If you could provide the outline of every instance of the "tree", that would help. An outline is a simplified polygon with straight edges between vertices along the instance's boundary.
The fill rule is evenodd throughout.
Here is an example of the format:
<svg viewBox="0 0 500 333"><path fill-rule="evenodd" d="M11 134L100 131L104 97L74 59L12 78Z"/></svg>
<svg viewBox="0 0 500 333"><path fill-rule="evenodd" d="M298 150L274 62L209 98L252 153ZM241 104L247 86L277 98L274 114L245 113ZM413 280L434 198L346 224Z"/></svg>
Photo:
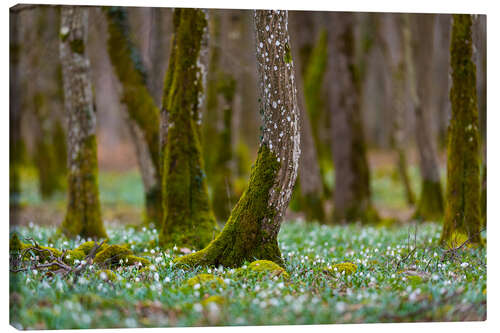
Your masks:
<svg viewBox="0 0 500 333"><path fill-rule="evenodd" d="M360 104L362 93L362 75L364 71L364 61L356 62L354 29L355 17L353 13L333 13L329 31L332 81L332 99L331 106L332 150L335 167L334 209L333 222L349 222L360 221L364 223L378 221L379 217L371 202L370 173L367 158Z"/></svg>
<svg viewBox="0 0 500 333"><path fill-rule="evenodd" d="M471 27L473 20L472 15L453 15L452 33L450 50L451 54L451 66L452 86L450 92L450 97L452 108L452 115L449 128L448 145L446 205L443 229L441 237L441 242L453 241L457 234L464 234L470 239L471 243L481 243L480 229L481 225L480 200L480 168L479 163L480 141L478 107L476 87L476 66L472 60L473 50Z"/></svg>
<svg viewBox="0 0 500 333"><path fill-rule="evenodd" d="M390 103L393 112L392 145L397 154L397 167L405 192L407 202L412 206L415 202L415 196L412 189L408 173L407 159L404 145L405 139L405 133L404 129L406 109L408 108L409 104L406 98L407 86L407 67L405 59L407 59L405 54L409 51L407 45L403 42L408 40L409 28L405 23L400 14L383 14L381 22L382 24L381 29L378 29L378 38L381 44L383 53L390 69L390 73L385 75L387 84L386 91L390 92L387 99ZM391 30L399 32L391 39Z"/></svg>
<svg viewBox="0 0 500 333"><path fill-rule="evenodd" d="M233 137L232 132L233 107L236 87L236 82L233 77L228 71L227 49L228 45L227 36L231 32L228 20L228 15L220 15L216 9L210 15L209 27L211 39L207 79L207 101L203 124L203 153L208 182L212 189L212 196L213 208L216 218L220 221L225 221L229 216L234 196L232 179L233 175L232 165L233 151L232 141ZM221 35L221 29L228 32ZM221 53L221 49L227 52Z"/></svg>
<svg viewBox="0 0 500 333"><path fill-rule="evenodd" d="M10 208L11 220L17 223L18 219L20 195L21 190L20 185L19 167L21 163L21 111L21 103L20 98L21 94L20 69L19 63L20 57L21 46L19 13L15 11L14 7L9 10L10 21L10 47L9 86L9 161L9 183Z"/></svg>
<svg viewBox="0 0 500 333"><path fill-rule="evenodd" d="M318 155L310 119L309 107L320 105L321 92L316 90L320 90L322 81L326 67L326 47L326 33L322 33L319 40L316 48L316 52L312 52L315 56L315 60L311 59L310 51L311 47L310 42L313 24L308 19L312 18L310 13L306 14L294 12L291 24L294 42L292 50L293 59L298 59L295 74L298 89L297 94L299 109L301 120L301 155L299 162L298 191L294 195L298 195L300 210L304 212L308 221L315 221L325 222L325 215L323 199L324 184L318 159ZM305 83L303 78L306 67L310 67L310 72L316 73L307 75L308 79L309 94L308 99L304 94L304 87ZM320 110L315 110L316 117ZM306 66L310 62L312 66ZM306 104L305 99L310 101ZM299 54L303 55L301 58Z"/></svg>
<svg viewBox="0 0 500 333"><path fill-rule="evenodd" d="M66 135L62 123L63 115L60 111L63 107L62 79L60 73L60 60L52 54L57 49L58 41L56 37L58 33L58 27L49 23L59 18L59 12L52 8L44 6L37 6L37 8L28 13L35 23L34 30L29 43L35 51L30 54L29 68L37 75L31 79L25 93L29 96L29 108L33 117L30 128L34 136L34 146L33 159L38 175L39 192L44 199L51 197L56 192L64 189L66 178L67 149L65 137Z"/></svg>
<svg viewBox="0 0 500 333"><path fill-rule="evenodd" d="M163 224L159 239L162 246L175 244L195 248L200 248L208 244L216 234L216 224L209 200L202 156L200 139L201 131L201 116L200 109L204 95L205 66L206 56L207 23L205 11L197 9L174 9L174 34L163 96L160 135L160 149L162 149L162 196L164 211Z"/></svg>
<svg viewBox="0 0 500 333"><path fill-rule="evenodd" d="M411 49L413 53L408 61L410 79L412 83L412 95L416 119L415 128L419 156L420 167L422 182L420 195L415 213L415 217L427 220L434 220L441 217L444 209L444 205L440 179L439 165L437 157L435 136L433 133L430 115L432 100L432 92L433 88L431 76L432 72L432 65L433 35L435 20L435 15L429 14L415 14L411 42ZM413 58L416 62L415 71L413 68ZM416 79L416 89L413 85Z"/></svg>
<svg viewBox="0 0 500 333"><path fill-rule="evenodd" d="M65 105L68 121L67 139L68 143L68 195L66 215L61 227L63 232L69 236L96 237L106 237L106 232L103 225L99 198L98 183L97 149L95 132L96 128L96 116L93 104L90 70L90 64L86 51L86 44L88 28L88 8L75 6L61 6L60 53L62 67Z"/></svg>
<svg viewBox="0 0 500 333"><path fill-rule="evenodd" d="M260 92L260 111L263 121L259 150L256 162L252 169L248 187L234 208L222 232L204 250L176 259L177 263L189 266L206 265L220 265L232 267L241 265L245 260L264 259L282 263L277 237L284 214L290 199L297 174L300 151L299 115L296 95L294 71L294 64L292 60L288 30L288 11L272 11L256 10L254 16L255 22L256 44Z"/></svg>
<svg viewBox="0 0 500 333"><path fill-rule="evenodd" d="M138 158L141 175L145 190L146 204L146 222L153 221L159 230L162 224L162 212L161 189L159 140L160 130L160 112L156 106L152 95L147 86L147 74L139 51L131 40L130 29L127 12L124 7L110 7L105 9L108 26L108 53L116 74L122 85L121 98L127 109L127 123L130 129Z"/></svg>

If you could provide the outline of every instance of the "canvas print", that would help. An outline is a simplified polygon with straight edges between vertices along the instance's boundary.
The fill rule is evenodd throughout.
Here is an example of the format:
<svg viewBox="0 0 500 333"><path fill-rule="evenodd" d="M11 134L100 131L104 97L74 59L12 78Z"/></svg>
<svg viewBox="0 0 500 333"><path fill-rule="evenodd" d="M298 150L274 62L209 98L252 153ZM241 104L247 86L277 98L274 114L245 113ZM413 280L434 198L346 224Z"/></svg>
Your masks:
<svg viewBox="0 0 500 333"><path fill-rule="evenodd" d="M20 330L149 327L475 321L486 321L486 189L486 16L471 13L441 14L310 11L43 5L20 4L10 8L10 219L9 242L10 325Z"/></svg>

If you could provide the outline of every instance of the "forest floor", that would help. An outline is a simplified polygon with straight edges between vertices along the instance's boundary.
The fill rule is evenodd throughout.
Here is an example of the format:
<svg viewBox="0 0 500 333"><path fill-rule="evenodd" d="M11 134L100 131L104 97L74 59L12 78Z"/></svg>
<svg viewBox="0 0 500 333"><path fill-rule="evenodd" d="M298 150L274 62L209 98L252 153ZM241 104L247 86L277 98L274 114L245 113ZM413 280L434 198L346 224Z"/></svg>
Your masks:
<svg viewBox="0 0 500 333"><path fill-rule="evenodd" d="M173 248L162 252L157 245L158 230L140 227L144 200L141 180L138 171L101 171L99 177L100 199L110 244L126 244L135 254L150 259L152 267L117 265L111 273L95 265L88 266L79 276L63 277L32 269L10 274L10 321L16 328L37 329L230 325L298 324L486 320L486 248L459 247L459 239L445 248L437 246L441 230L440 220L433 223L418 223L410 220L413 210L407 205L401 184L387 156L378 155L369 161L372 166L372 187L374 203L382 216L397 220L393 224L381 226L356 224L340 226L328 226L306 222L298 213L289 213L279 235L279 242L288 275L255 275L249 268L249 262L239 270L223 268L202 268L187 270L172 265L173 259L190 251L184 248ZM60 249L73 249L85 241L81 239L68 239L57 234L56 229L65 214L65 196L63 192L46 201L38 195L35 171L28 169L22 173L21 218L10 230L19 234L22 241L27 242L30 237L40 244ZM221 278L214 283L190 285L187 281L201 273L211 274ZM356 264L356 271L351 274L335 272L333 265L346 262ZM418 168L410 167L410 178L416 195L420 192Z"/></svg>
<svg viewBox="0 0 500 333"><path fill-rule="evenodd" d="M172 260L189 250L173 248L162 252L156 245L158 231L151 229L135 229L107 223L110 244L128 244L135 254L148 258L154 265L147 267L118 265L111 273L91 264L79 277L48 276L45 271L31 270L10 274L10 323L20 329L60 329L83 328L231 325L312 324L345 323L486 320L486 250L466 247L453 251L437 246L441 228L437 223L404 226L380 227L355 225L331 226L287 220L279 235L279 244L285 260L285 269L289 276L257 275L252 273L247 264L238 270L223 268L202 268L187 270L172 265ZM32 225L15 228L22 238L32 237L42 244L60 249L72 249L84 241L55 237L55 228ZM208 283L189 284L187 280L201 273L211 274L221 278ZM334 271L334 264L349 262L356 265L356 271L352 275Z"/></svg>

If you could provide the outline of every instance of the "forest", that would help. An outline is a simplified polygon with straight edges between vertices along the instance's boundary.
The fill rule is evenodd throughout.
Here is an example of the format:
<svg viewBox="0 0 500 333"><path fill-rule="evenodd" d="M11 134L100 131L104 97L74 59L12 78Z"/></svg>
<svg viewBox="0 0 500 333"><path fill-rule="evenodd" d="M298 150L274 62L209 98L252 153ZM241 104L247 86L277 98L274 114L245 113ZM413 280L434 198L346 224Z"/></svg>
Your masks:
<svg viewBox="0 0 500 333"><path fill-rule="evenodd" d="M487 171L486 158L486 15L438 14L42 5L11 6L9 14L9 213L9 320L16 329L42 329L371 323L486 320Z"/></svg>

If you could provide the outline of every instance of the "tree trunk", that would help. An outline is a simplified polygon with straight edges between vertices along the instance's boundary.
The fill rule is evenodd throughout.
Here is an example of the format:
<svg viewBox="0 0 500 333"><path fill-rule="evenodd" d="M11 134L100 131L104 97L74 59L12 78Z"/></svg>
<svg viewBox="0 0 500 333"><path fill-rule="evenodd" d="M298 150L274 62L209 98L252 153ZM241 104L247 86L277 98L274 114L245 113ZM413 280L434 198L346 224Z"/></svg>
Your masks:
<svg viewBox="0 0 500 333"><path fill-rule="evenodd" d="M225 221L229 216L234 196L232 181L232 158L233 154L232 137L233 102L235 93L235 81L228 71L229 64L227 57L228 48L227 37L231 32L228 22L229 17L215 10L211 12L209 26L211 39L207 80L207 101L203 124L203 149L205 166L208 182L212 190L213 208L217 221ZM221 31L226 32L221 35ZM226 51L221 54L221 50Z"/></svg>
<svg viewBox="0 0 500 333"><path fill-rule="evenodd" d="M382 28L378 30L383 53L390 69L390 73L385 75L388 94L387 100L392 109L393 116L392 129L392 145L397 154L397 167L400 178L403 185L407 202L412 206L415 202L415 196L409 179L405 145L406 137L404 127L406 120L406 111L409 104L406 99L407 86L407 80L405 58L405 49L403 43L404 38L403 34L409 33L408 28L403 25L400 14L383 14L382 19ZM399 32L396 34L390 34L395 31Z"/></svg>
<svg viewBox="0 0 500 333"><path fill-rule="evenodd" d="M9 188L10 206L10 219L14 224L18 223L19 204L21 191L20 184L19 168L21 163L21 87L20 68L19 64L21 51L20 24L19 13L12 10L12 7L9 14L10 18L10 47L9 88L9 173L10 186Z"/></svg>
<svg viewBox="0 0 500 333"><path fill-rule="evenodd" d="M448 146L446 206L443 229L441 240L444 243L454 240L457 234L465 234L472 243L481 243L480 229L481 225L480 200L480 173L479 158L480 144L477 95L476 90L476 67L472 60L473 48L471 27L473 19L471 15L453 15L453 21L451 43L451 63L452 87L450 93L450 98L452 106L452 116L449 129Z"/></svg>
<svg viewBox="0 0 500 333"><path fill-rule="evenodd" d="M255 21L256 44L259 77L261 112L264 123L260 139L260 146L257 160L252 170L248 187L233 210L222 232L203 250L176 260L176 262L190 266L207 265L240 266L245 260L264 259L271 260L278 263L283 263L277 239L283 217L291 196L297 173L300 150L299 113L297 104L294 71L288 32L288 11L267 11L255 10Z"/></svg>
<svg viewBox="0 0 500 333"><path fill-rule="evenodd" d="M160 113L148 88L146 71L138 50L131 40L130 29L127 12L124 7L110 7L105 9L107 17L108 29L108 53L116 74L121 83L121 99L128 109L126 119L131 132L137 155L142 178L145 190L146 202L146 222L153 221L157 229L161 228L162 219L161 182L159 170L160 166L160 145L159 141Z"/></svg>
<svg viewBox="0 0 500 333"><path fill-rule="evenodd" d="M103 225L99 198L98 183L97 149L95 132L96 128L96 116L93 104L90 70L90 63L85 50L88 28L88 9L84 7L72 6L61 6L60 52L63 74L65 105L68 121L68 202L66 216L62 224L62 231L69 236L96 237L106 237L106 232Z"/></svg>
<svg viewBox="0 0 500 333"><path fill-rule="evenodd" d="M433 87L431 78L432 70L433 30L434 32L435 15L429 14L415 14L415 20L413 26L411 50L416 63L416 67L414 73L410 74L410 80L416 79L416 88L412 94L415 111L416 121L416 126L415 130L418 149L420 160L420 167L422 182L421 191L416 210L415 217L425 220L434 220L438 219L442 216L444 208L443 198L440 181L439 163L437 157L435 136L430 119L430 113L432 102L432 91ZM413 62L410 58L408 66L410 66L410 72L413 72Z"/></svg>
<svg viewBox="0 0 500 333"><path fill-rule="evenodd" d="M162 112L162 121L168 121L168 127L163 123L161 128L164 145L162 168L162 198L164 206L164 213L163 224L159 240L163 247L176 244L192 248L201 248L208 244L214 237L216 233L216 222L209 202L200 141L201 105L203 101L203 94L205 71L204 62L207 32L207 23L205 11L196 9L175 9L174 18L174 37L171 51L169 67L166 76Z"/></svg>
<svg viewBox="0 0 500 333"><path fill-rule="evenodd" d="M333 218L334 222L377 222L379 218L371 202L370 175L367 159L360 105L361 99L361 80L359 67L355 60L354 13L334 13L330 25L330 39L329 43L331 50L330 55L333 60L331 64L334 81L332 81L331 125L332 129L332 150L335 168L334 211Z"/></svg>
<svg viewBox="0 0 500 333"><path fill-rule="evenodd" d="M59 63L58 58L54 58L47 50L57 49L58 42L57 38L58 30L52 23L56 18L56 11L46 6L40 6L29 13L35 24L30 45L36 51L31 53L29 64L30 70L38 74L30 80L33 91L26 93L31 96L29 105L35 120L31 122L35 148L33 159L38 175L39 191L43 199L48 199L55 193L64 189L66 178L66 168L67 158L65 142L65 134L61 124L59 109L63 106L62 83L59 73Z"/></svg>
<svg viewBox="0 0 500 333"><path fill-rule="evenodd" d="M301 155L299 161L299 175L298 179L300 192L297 192L299 204L300 210L304 212L307 221L316 221L325 222L325 214L323 202L323 181L318 161L318 157L309 115L305 107L304 94L304 84L303 77L304 69L308 63L298 55L306 52L302 50L310 49L310 42L312 31L308 28L312 27L312 22L304 22L303 18L311 17L311 13L304 13L294 12L292 17L293 21L290 23L292 28L292 38L294 42L292 52L293 58L297 60L295 74L297 88L297 98L299 107L301 126ZM319 98L320 91L314 95Z"/></svg>

